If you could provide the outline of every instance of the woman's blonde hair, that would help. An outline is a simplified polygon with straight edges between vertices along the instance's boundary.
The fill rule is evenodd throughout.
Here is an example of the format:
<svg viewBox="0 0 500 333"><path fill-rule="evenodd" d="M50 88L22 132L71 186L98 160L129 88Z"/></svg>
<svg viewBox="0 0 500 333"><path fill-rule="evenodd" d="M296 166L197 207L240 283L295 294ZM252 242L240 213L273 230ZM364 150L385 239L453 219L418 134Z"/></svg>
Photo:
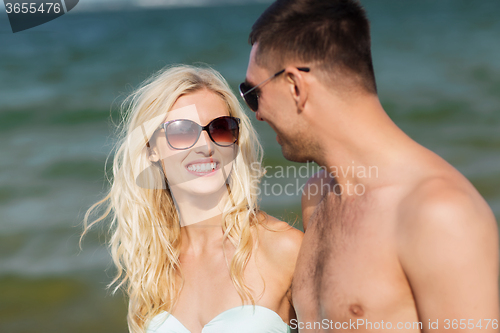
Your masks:
<svg viewBox="0 0 500 333"><path fill-rule="evenodd" d="M208 89L222 98L228 106L229 114L241 119L237 153L229 179L231 199L224 205L222 217L222 229L224 241L228 240L236 249L230 263L230 274L232 281L242 300L254 303L250 288L244 282L244 270L252 254L253 242L251 228L259 223L258 184L263 173L261 168L262 150L256 133L238 101L225 80L218 72L210 68L183 65L165 68L148 79L123 102L118 142L114 148L113 173L108 194L89 208L85 215L83 237L93 225L111 215L109 243L113 260L118 270L109 287L115 284L114 293L122 286L129 296L128 323L130 332L145 332L148 322L162 310L170 312L175 304L182 287L182 278L179 259L180 249L180 227L176 208L169 189L161 186L164 176L160 165L151 163L148 158L148 143L140 140L131 140L131 134L139 128L146 138L151 138L161 121L161 115L170 110L180 96L204 89ZM137 176L140 170L146 170L154 186L138 186ZM98 207L105 207L104 212L91 222L89 217Z"/></svg>

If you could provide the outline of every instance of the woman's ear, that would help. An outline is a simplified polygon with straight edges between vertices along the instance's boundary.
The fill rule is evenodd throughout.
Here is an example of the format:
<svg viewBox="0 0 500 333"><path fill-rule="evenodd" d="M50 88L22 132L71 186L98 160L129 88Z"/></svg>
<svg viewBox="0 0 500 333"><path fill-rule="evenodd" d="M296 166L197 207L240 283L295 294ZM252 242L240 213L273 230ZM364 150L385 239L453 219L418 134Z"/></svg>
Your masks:
<svg viewBox="0 0 500 333"><path fill-rule="evenodd" d="M148 145L147 150L148 158L149 160L154 163L159 161L160 159L159 153L157 152L156 148L154 148L150 147L149 142Z"/></svg>

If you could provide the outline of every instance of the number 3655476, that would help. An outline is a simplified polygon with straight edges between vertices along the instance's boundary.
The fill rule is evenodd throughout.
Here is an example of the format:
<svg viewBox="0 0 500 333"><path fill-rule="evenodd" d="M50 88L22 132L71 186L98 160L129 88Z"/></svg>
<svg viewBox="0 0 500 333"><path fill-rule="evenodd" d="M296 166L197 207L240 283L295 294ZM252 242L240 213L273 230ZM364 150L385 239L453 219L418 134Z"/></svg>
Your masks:
<svg viewBox="0 0 500 333"><path fill-rule="evenodd" d="M6 10L7 14L15 13L16 14L21 13L25 14L30 13L32 14L37 13L48 13L46 14L53 13L60 13L61 9L61 3L52 3L46 2L48 3L13 3L15 4L10 3L6 3Z"/></svg>

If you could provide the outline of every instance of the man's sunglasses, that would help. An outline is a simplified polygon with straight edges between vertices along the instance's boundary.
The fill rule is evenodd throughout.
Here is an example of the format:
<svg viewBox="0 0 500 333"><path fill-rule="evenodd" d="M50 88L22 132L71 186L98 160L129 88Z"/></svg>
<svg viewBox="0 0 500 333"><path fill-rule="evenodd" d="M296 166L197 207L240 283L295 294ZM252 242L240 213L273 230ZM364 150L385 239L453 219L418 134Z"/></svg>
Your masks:
<svg viewBox="0 0 500 333"><path fill-rule="evenodd" d="M194 146L198 140L202 131L206 131L213 142L217 145L223 147L227 147L237 142L239 135L239 127L240 119L235 117L227 116L224 116L213 119L210 123L205 126L201 126L195 122L187 119L180 119L169 121L160 125L158 129L164 129L167 141L171 148L179 150L188 149Z"/></svg>
<svg viewBox="0 0 500 333"><path fill-rule="evenodd" d="M285 69L283 69L256 85L252 87L252 86L245 82L241 83L239 86L239 90L240 94L247 104L252 111L256 112L258 109L258 101L259 97L257 88L265 83L270 80L276 77L285 72ZM298 67L297 70L305 72L309 72L311 68L303 67Z"/></svg>

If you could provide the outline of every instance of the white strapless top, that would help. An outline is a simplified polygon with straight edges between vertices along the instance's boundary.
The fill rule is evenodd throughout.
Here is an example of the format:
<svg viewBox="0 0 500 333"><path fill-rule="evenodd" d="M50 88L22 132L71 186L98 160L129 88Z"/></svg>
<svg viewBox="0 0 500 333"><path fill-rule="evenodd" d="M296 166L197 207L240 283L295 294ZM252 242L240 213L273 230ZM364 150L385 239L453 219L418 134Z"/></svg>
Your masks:
<svg viewBox="0 0 500 333"><path fill-rule="evenodd" d="M221 313L215 317L203 327L202 333L290 333L290 328L281 318L277 313L263 306L243 305L242 306L231 308ZM183 324L172 315L164 311L153 318L147 329L147 333L191 333Z"/></svg>

